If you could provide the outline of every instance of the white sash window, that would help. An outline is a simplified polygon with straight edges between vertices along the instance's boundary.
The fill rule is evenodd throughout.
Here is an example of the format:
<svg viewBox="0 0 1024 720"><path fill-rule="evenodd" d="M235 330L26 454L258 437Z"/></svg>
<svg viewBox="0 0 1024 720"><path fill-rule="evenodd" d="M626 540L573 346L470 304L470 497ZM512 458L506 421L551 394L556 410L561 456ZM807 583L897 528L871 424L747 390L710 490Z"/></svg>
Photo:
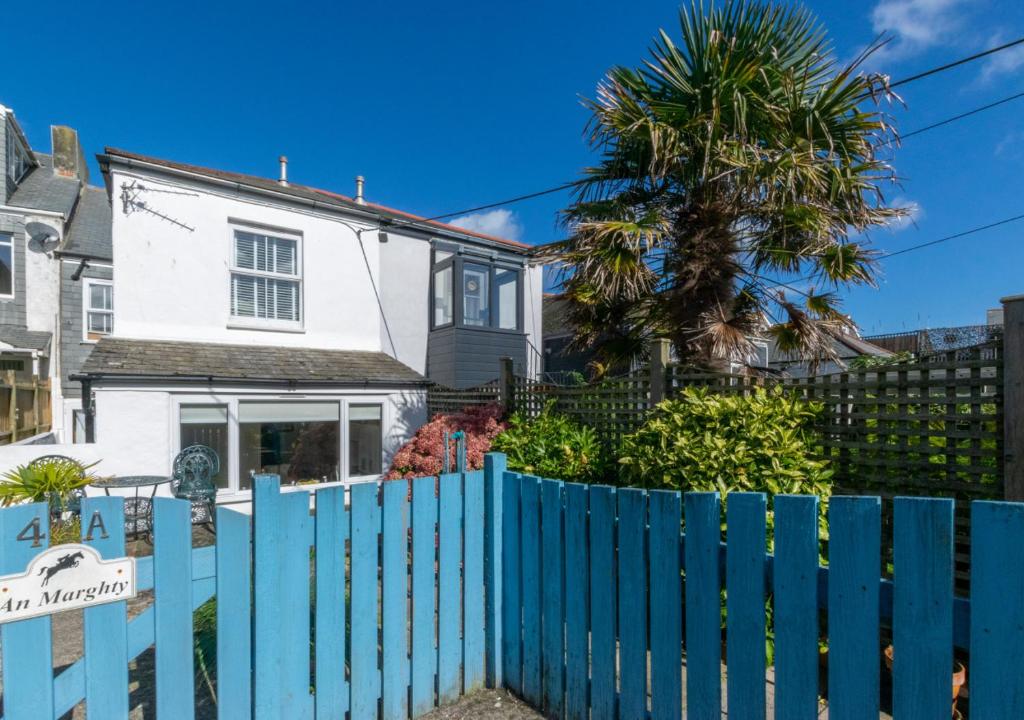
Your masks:
<svg viewBox="0 0 1024 720"><path fill-rule="evenodd" d="M233 259L231 277L231 315L235 318L276 321L298 324L301 319L301 278L299 258L299 244L296 239L279 237L235 229L234 235Z"/></svg>

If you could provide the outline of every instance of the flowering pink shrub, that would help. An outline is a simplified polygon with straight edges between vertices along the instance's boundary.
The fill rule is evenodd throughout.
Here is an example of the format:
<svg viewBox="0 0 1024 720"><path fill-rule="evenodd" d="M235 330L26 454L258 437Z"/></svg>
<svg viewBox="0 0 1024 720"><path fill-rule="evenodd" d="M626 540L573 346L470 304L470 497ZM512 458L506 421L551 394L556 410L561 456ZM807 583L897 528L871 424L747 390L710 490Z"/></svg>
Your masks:
<svg viewBox="0 0 1024 720"><path fill-rule="evenodd" d="M462 430L466 437L466 458L467 470L477 470L483 468L484 456L490 449L492 441L497 435L506 429L506 423L501 420L502 408L496 404L470 406L457 413L435 415L429 422L420 428L410 440L397 451L392 460L392 464L387 476L389 480L439 475L443 469L444 435L446 430L450 433ZM454 471L456 465L454 440L449 451L450 468Z"/></svg>

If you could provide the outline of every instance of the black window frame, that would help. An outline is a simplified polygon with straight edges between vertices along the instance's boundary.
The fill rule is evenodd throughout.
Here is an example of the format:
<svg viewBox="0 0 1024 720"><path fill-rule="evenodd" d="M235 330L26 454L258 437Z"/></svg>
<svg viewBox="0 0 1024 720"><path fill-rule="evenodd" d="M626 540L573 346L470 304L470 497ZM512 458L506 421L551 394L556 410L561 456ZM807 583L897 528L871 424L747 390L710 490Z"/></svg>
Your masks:
<svg viewBox="0 0 1024 720"><path fill-rule="evenodd" d="M435 244L431 252L431 262L428 312L431 331L453 327L469 330L518 334L524 334L524 284L525 276L523 263L508 259L466 254L456 246ZM476 266L482 266L488 268L489 312L488 325L466 325L464 317L464 267L467 263ZM499 289L496 274L498 269L516 272L516 328L500 328ZM435 323L435 274L448 267L452 267L452 321L439 325ZM438 252L449 253L447 257L438 262L437 257Z"/></svg>

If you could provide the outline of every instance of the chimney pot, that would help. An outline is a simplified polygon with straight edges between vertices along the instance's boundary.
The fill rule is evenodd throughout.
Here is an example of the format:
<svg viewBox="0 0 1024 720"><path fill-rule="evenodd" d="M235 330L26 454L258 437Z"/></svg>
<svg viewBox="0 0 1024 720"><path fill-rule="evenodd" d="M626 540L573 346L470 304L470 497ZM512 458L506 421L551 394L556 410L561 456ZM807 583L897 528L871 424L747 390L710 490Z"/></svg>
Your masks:
<svg viewBox="0 0 1024 720"><path fill-rule="evenodd" d="M279 184L283 186L288 186L287 173L287 168L288 160L286 156L282 155L279 157L280 169L280 173Z"/></svg>
<svg viewBox="0 0 1024 720"><path fill-rule="evenodd" d="M362 205L366 204L364 196L364 189L365 179L361 174L355 177L356 189L355 202Z"/></svg>

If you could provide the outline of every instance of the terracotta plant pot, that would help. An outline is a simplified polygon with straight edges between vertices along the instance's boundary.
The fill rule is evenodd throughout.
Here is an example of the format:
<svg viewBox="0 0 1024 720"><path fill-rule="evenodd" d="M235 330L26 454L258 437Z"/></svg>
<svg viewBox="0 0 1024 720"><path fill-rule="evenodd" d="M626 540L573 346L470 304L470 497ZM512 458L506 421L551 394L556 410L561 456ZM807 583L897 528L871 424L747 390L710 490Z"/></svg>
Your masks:
<svg viewBox="0 0 1024 720"><path fill-rule="evenodd" d="M956 701L966 681L966 667L961 662L955 662L952 677L952 709L955 716L956 711ZM893 666L893 645L888 645L884 651L885 662L888 669L891 673Z"/></svg>

